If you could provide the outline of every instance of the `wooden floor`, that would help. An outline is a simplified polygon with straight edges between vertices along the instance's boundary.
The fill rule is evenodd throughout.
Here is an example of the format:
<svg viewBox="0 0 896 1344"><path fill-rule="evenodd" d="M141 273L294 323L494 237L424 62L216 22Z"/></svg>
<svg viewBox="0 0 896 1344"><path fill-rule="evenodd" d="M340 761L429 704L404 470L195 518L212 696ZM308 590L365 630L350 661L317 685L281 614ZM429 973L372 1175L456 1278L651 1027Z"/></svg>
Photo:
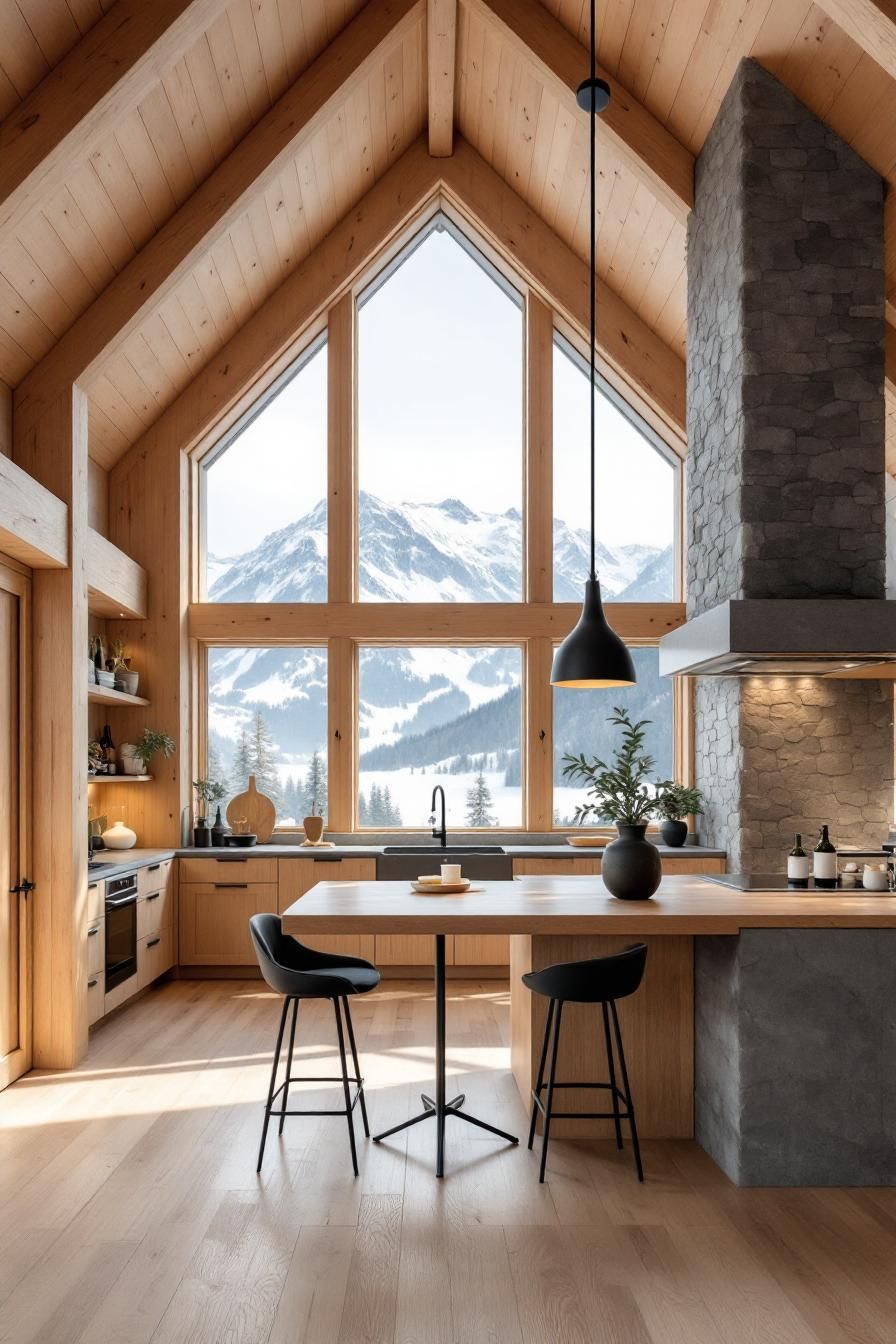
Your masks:
<svg viewBox="0 0 896 1344"><path fill-rule="evenodd" d="M502 1147L468 1126L448 1121L448 1175L439 1183L432 1172L434 1129L418 1125L386 1146L362 1145L360 1178L353 1180L343 1119L290 1120L282 1141L272 1135L261 1180L253 1171L278 1005L258 982L180 982L157 989L95 1033L88 1062L71 1075L31 1075L0 1096L0 1340L15 1344L264 1344L766 1344L893 1344L896 1328L896 1191L745 1191L734 1189L693 1143L646 1143L647 1185L637 1186L626 1151L561 1141L552 1145L548 1185L538 1187L536 1155ZM417 1109L419 1090L430 1083L433 1004L428 984L389 982L354 1007L374 1127L385 1127ZM449 1055L452 1072L474 1109L525 1136L525 1117L507 1066L508 994L500 983L449 983ZM307 1072L335 1069L334 1024L327 1005L313 1005L300 1014L301 1060Z"/></svg>

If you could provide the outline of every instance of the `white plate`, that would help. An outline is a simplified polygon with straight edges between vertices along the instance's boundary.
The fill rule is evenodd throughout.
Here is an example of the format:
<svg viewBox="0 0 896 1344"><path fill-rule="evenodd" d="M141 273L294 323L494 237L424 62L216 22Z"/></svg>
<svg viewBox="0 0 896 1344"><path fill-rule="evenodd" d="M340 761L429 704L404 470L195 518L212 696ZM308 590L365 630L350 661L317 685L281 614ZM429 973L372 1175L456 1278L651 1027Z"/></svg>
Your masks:
<svg viewBox="0 0 896 1344"><path fill-rule="evenodd" d="M471 883L467 878L459 883L422 883L415 881L411 884L414 891L419 894L445 895L450 894L462 894L471 890L481 890L481 888L472 888Z"/></svg>

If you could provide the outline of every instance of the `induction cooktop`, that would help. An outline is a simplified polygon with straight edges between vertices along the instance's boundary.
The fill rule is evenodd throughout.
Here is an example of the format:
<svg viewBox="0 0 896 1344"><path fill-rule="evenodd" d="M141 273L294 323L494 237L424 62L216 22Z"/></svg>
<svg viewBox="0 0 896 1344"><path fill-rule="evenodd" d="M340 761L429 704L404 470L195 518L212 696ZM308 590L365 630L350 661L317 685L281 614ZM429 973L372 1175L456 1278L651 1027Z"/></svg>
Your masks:
<svg viewBox="0 0 896 1344"><path fill-rule="evenodd" d="M747 874L729 873L704 878L705 881L746 892L804 891L808 888L789 885L784 874ZM815 888L813 880L809 879L808 890L816 889L827 894L838 889L829 887Z"/></svg>

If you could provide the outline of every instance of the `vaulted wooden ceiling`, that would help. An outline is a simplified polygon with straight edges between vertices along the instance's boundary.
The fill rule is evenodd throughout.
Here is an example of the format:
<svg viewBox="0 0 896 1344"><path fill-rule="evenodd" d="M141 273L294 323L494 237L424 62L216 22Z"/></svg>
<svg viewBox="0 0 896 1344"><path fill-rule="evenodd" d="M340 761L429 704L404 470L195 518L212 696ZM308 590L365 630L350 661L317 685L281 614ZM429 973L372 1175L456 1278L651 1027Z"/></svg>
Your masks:
<svg viewBox="0 0 896 1344"><path fill-rule="evenodd" d="M575 107L573 88L587 68L587 0L327 0L0 0L0 376L26 401L88 350L91 456L111 466L428 126L432 153L450 154L453 127L576 254L588 258L587 120ZM783 81L890 181L896 184L896 0L599 0L599 59L614 83L614 98L600 138L598 271L607 284L681 359L686 351L685 235L694 163L740 58L751 54ZM896 322L896 192L888 203L889 315ZM896 458L896 404L890 402L890 445ZM889 363L896 386L896 336Z"/></svg>

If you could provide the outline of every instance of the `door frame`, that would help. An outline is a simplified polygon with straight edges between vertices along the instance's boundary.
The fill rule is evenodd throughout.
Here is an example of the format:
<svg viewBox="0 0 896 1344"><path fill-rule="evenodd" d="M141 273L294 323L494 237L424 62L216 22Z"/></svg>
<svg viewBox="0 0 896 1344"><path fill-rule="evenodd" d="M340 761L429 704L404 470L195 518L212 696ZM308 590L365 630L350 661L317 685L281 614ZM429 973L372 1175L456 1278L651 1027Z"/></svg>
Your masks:
<svg viewBox="0 0 896 1344"><path fill-rule="evenodd" d="M0 555L0 589L18 598L18 700L19 704L18 745L18 882L32 873L31 817L31 768L29 754L31 719L31 576L15 561ZM0 1090L31 1070L33 1043L32 1023L33 1017L33 941L32 894L29 898L19 893L19 1047L0 1059Z"/></svg>

